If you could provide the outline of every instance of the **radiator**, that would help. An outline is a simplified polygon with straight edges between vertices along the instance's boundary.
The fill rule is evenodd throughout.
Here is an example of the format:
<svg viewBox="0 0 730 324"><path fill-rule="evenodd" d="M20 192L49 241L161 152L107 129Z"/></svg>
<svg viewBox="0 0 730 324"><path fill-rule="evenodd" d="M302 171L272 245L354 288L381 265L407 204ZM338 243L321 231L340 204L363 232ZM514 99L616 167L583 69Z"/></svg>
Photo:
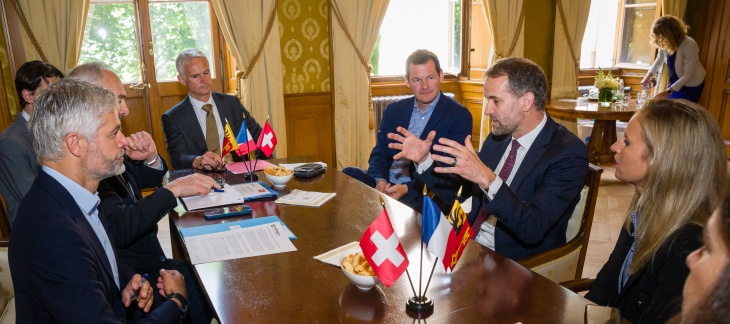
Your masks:
<svg viewBox="0 0 730 324"><path fill-rule="evenodd" d="M397 96L378 96L372 98L375 124L374 125L374 129L378 129L381 121L384 109L391 103L397 101L414 96L412 95L401 95ZM456 97L453 93L445 93L443 94L453 99Z"/></svg>

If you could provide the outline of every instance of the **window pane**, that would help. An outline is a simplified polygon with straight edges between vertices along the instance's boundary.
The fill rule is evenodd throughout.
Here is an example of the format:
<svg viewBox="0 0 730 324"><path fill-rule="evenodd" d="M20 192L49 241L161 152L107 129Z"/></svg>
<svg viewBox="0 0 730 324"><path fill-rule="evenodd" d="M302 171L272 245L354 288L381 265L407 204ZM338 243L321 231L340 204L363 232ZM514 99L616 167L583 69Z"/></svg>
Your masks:
<svg viewBox="0 0 730 324"><path fill-rule="evenodd" d="M635 4L655 4L658 2L655 0L626 0L626 4L628 5Z"/></svg>
<svg viewBox="0 0 730 324"><path fill-rule="evenodd" d="M212 51L211 28L209 6L207 1L195 1L193 2L174 2L154 3L150 4L150 14L154 46L155 68L157 81L166 81L177 80L177 71L175 65L175 59L181 51L190 48L196 48L200 50L212 61ZM215 69L211 63L211 74L214 78Z"/></svg>
<svg viewBox="0 0 730 324"><path fill-rule="evenodd" d="M405 59L414 51L418 49L427 49L435 53L438 57L443 71L452 70L457 73L460 67L461 19L461 0L391 0L381 26L378 40L371 60L374 75L397 75L401 76L405 74Z"/></svg>
<svg viewBox="0 0 730 324"><path fill-rule="evenodd" d="M110 65L125 83L142 81L139 60L138 42L136 38L135 15L133 3L96 3L90 5L79 62L80 64L95 61L99 61Z"/></svg>
<svg viewBox="0 0 730 324"><path fill-rule="evenodd" d="M650 63L653 48L650 44L649 39L650 29L655 16L655 8L625 8L623 32L623 38L621 41L621 47L620 62L643 65L649 65Z"/></svg>
<svg viewBox="0 0 730 324"><path fill-rule="evenodd" d="M603 0L599 1L592 1L588 19L581 48L580 69L595 68L608 68L614 66L614 50L616 34L616 28L619 5L618 0Z"/></svg>

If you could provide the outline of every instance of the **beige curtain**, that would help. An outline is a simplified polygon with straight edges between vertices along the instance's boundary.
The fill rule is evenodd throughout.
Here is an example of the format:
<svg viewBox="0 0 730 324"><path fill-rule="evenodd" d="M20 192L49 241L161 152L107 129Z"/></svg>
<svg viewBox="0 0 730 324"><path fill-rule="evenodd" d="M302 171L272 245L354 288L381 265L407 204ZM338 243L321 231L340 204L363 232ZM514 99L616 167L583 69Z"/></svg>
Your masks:
<svg viewBox="0 0 730 324"><path fill-rule="evenodd" d="M564 17L564 21L561 17L559 8L556 8L555 28L554 39L553 69L551 94L551 98L556 98L575 97L578 95L577 88L577 77L579 70L580 51L590 9L591 1L581 0L560 0L556 2L556 7L562 3Z"/></svg>
<svg viewBox="0 0 730 324"><path fill-rule="evenodd" d="M47 62L57 67L62 71L67 72L77 65L80 54L86 20L91 0L61 0L49 1L27 0L17 0L29 25L32 33L46 57ZM26 60L42 60L28 36L24 31L23 36L23 43Z"/></svg>
<svg viewBox="0 0 730 324"><path fill-rule="evenodd" d="M356 166L362 168L367 168L367 163L372 146L374 131L369 129L368 103L369 89L368 73L359 58L357 52L346 36L336 17L331 16L333 40L334 80L335 140L337 164L338 169L350 166ZM389 0L336 0L337 4L354 43L365 58L369 60L375 45L380 26L384 18Z"/></svg>
<svg viewBox="0 0 730 324"><path fill-rule="evenodd" d="M287 142L281 64L281 57L279 37L279 25L278 18L275 19L262 53L251 70L247 78L243 80L242 91L243 103L246 108L262 126L268 115L270 124L276 132L278 145L275 150L276 157L282 158L287 156ZM272 12L276 13L274 6L279 1L265 0L212 0L211 2L229 48L238 65L239 69L245 69L253 59L265 35L267 24Z"/></svg>
<svg viewBox="0 0 730 324"><path fill-rule="evenodd" d="M685 13L688 0L661 0L661 15L672 15L684 20ZM658 84L654 89L654 95L667 89L669 85L668 73L664 73L669 70L667 70L667 66L668 65L664 64L661 70L662 72L658 80Z"/></svg>
<svg viewBox="0 0 730 324"><path fill-rule="evenodd" d="M524 18L523 11L524 11L523 0L482 0L484 13L489 27L492 39L492 47L489 60L490 65L498 59L504 57L513 56L522 57L524 54L524 23L520 17ZM484 141L491 130L490 121L487 116L482 115L480 138L480 142Z"/></svg>

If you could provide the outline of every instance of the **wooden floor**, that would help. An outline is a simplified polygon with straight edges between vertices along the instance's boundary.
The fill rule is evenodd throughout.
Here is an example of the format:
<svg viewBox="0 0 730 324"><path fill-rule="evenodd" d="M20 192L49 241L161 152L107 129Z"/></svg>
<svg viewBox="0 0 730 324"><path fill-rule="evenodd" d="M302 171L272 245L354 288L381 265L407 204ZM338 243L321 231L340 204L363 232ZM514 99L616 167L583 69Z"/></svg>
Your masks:
<svg viewBox="0 0 730 324"><path fill-rule="evenodd" d="M604 169L600 185L592 230L583 273L583 278L591 278L595 276L608 258L615 244L624 220L624 214L634 192L634 186L615 179L613 165L600 165ZM159 223L158 237L167 256L171 257L170 231L168 224L168 218L164 217Z"/></svg>

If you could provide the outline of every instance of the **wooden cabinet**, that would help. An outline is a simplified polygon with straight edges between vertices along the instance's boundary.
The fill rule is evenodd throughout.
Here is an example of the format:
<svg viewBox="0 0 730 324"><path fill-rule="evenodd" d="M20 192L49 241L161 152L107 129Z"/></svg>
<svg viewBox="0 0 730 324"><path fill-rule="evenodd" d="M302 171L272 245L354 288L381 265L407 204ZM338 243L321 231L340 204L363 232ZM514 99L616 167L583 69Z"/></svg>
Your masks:
<svg viewBox="0 0 730 324"><path fill-rule="evenodd" d="M290 157L308 156L334 167L335 157L333 123L333 112L331 100L331 93L321 93L292 94L284 96L288 147L287 154Z"/></svg>

